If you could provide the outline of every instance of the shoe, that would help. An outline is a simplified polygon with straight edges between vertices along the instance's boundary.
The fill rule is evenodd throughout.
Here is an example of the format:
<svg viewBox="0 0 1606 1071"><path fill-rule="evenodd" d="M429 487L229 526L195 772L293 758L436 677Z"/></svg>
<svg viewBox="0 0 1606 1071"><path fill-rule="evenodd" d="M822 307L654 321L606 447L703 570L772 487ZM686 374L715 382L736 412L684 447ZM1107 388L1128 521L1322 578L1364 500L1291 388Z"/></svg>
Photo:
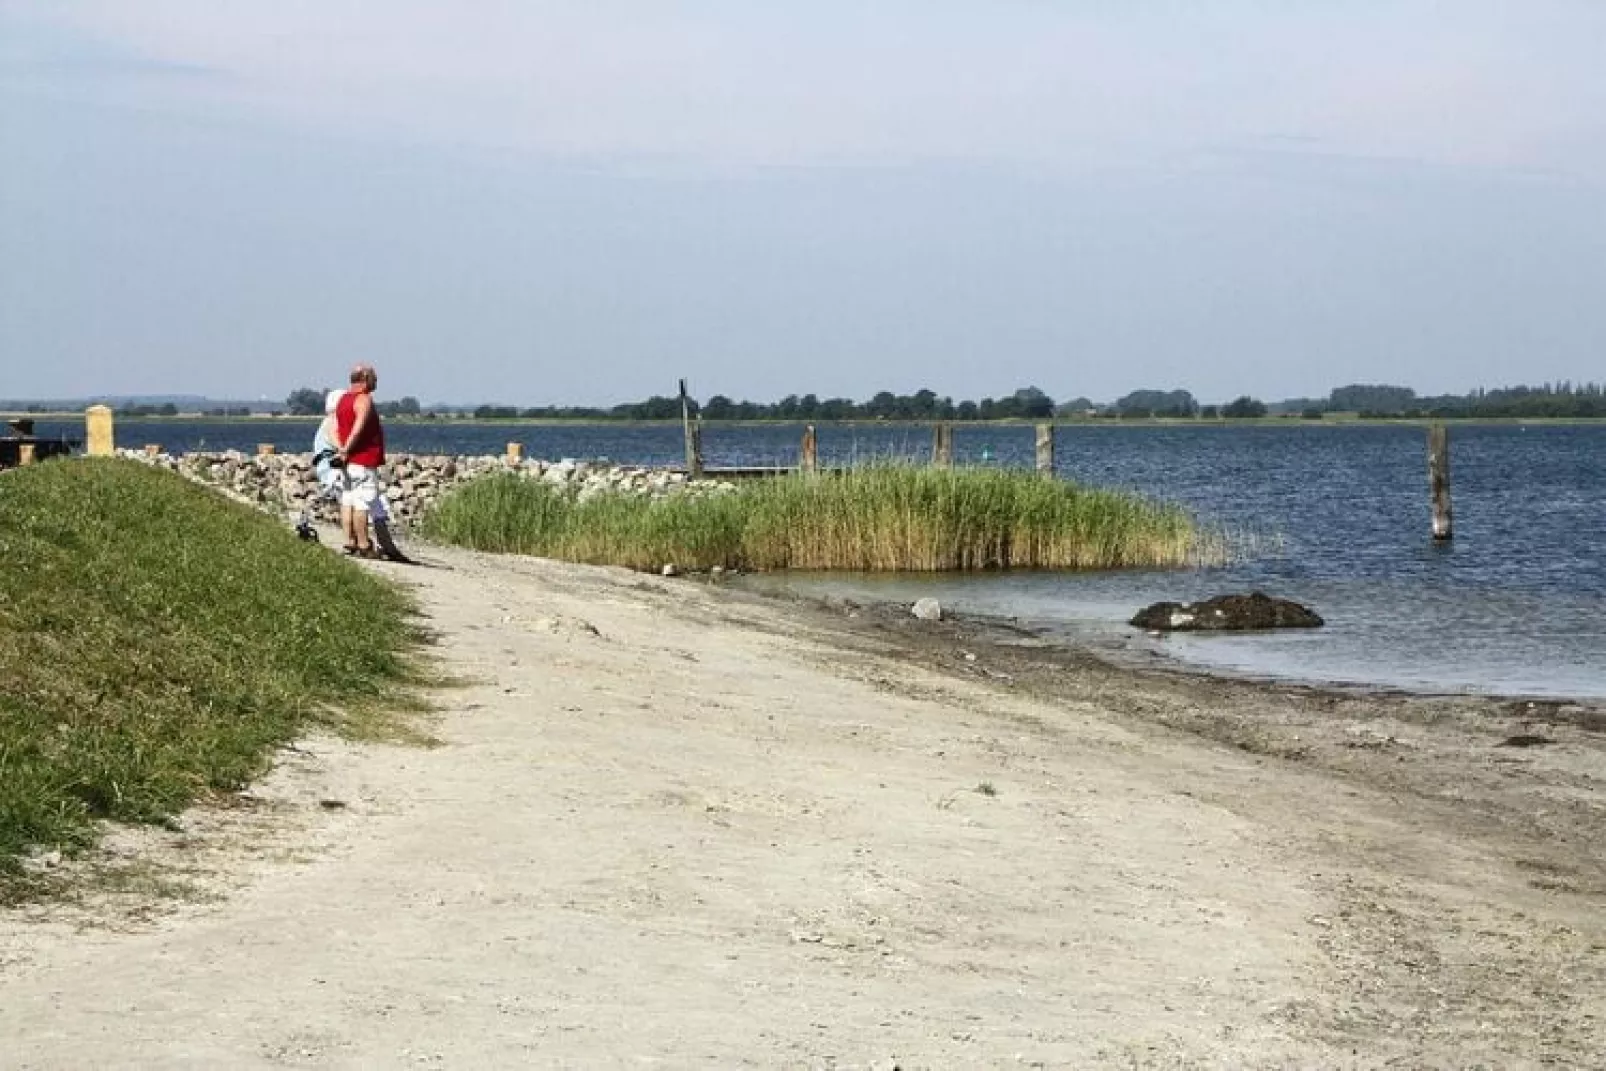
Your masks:
<svg viewBox="0 0 1606 1071"><path fill-rule="evenodd" d="M384 556L372 546L367 547L359 547L353 553L355 557L366 560L379 560Z"/></svg>

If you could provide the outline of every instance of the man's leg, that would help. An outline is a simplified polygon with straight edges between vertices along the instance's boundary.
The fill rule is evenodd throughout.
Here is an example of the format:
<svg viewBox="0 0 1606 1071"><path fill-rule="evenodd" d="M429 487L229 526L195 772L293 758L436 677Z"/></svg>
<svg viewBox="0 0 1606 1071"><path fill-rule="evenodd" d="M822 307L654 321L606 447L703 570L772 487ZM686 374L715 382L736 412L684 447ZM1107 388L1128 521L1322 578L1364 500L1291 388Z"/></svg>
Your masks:
<svg viewBox="0 0 1606 1071"><path fill-rule="evenodd" d="M347 475L350 489L349 500L352 518L351 523L352 538L359 552L371 552L372 548L369 532L369 514L377 494L377 472L358 466L348 466Z"/></svg>
<svg viewBox="0 0 1606 1071"><path fill-rule="evenodd" d="M358 546L355 524L356 516L358 511L349 504L349 491L342 499L340 510L342 528L346 548L353 549Z"/></svg>
<svg viewBox="0 0 1606 1071"><path fill-rule="evenodd" d="M339 486L339 498L341 523L344 534L345 549L349 552L354 551L360 547L357 529L357 516L364 511L358 500L356 482L352 477L349 465L341 471Z"/></svg>

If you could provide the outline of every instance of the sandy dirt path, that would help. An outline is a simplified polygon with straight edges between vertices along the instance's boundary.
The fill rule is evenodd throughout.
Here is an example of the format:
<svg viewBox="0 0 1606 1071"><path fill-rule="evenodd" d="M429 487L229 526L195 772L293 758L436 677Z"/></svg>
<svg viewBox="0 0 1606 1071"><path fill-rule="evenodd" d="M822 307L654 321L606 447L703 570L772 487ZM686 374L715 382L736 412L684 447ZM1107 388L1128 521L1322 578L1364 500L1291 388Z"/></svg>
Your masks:
<svg viewBox="0 0 1606 1071"><path fill-rule="evenodd" d="M195 812L182 831L123 841L214 896L206 900L0 916L0 1067L1158 1067L1587 1066L1606 1062L1606 917L1599 892L1538 888L1493 844L1448 830L1400 796L1168 728L1115 717L1092 701L1033 697L915 665L864 643L842 644L819 616L684 581L439 550L432 569L381 568L418 588L447 669L472 683L444 693L435 749L307 741L232 810Z"/></svg>

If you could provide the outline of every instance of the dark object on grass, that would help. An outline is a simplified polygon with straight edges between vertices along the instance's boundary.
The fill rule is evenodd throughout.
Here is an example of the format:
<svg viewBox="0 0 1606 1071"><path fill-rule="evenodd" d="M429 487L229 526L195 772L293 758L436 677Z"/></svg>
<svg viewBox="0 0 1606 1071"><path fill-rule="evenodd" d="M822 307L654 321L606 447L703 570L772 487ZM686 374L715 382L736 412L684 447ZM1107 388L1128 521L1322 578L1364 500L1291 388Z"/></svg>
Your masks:
<svg viewBox="0 0 1606 1071"><path fill-rule="evenodd" d="M1133 626L1160 631L1260 630L1267 629L1321 627L1324 623L1320 615L1297 603L1255 592L1246 595L1224 595L1196 603L1160 602L1141 610L1129 621Z"/></svg>

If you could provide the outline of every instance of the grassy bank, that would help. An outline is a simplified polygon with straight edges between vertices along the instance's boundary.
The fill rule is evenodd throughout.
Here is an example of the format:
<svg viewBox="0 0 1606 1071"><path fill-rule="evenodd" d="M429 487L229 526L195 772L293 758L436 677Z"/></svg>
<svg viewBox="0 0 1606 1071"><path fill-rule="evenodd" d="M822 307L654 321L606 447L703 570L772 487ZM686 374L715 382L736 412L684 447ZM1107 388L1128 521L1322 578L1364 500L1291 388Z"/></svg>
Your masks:
<svg viewBox="0 0 1606 1071"><path fill-rule="evenodd" d="M604 495L583 503L536 481L500 474L464 485L439 502L426 519L426 534L440 541L496 552L524 553L581 562L653 569L670 562L685 568L803 569L922 571L1022 568L1083 569L1182 565L1198 550L1196 529L1183 511L1123 493L1088 489L1018 471L884 465L818 477L796 475L753 481L726 495L679 495L656 501L629 495Z"/></svg>
<svg viewBox="0 0 1606 1071"><path fill-rule="evenodd" d="M0 900L21 890L26 877L17 856L33 847L79 848L94 841L97 820L161 821L207 790L235 788L264 770L272 750L336 708L356 714L407 705L415 632L408 601L397 590L324 549L297 541L286 526L166 472L129 462L70 460L0 474Z"/></svg>

